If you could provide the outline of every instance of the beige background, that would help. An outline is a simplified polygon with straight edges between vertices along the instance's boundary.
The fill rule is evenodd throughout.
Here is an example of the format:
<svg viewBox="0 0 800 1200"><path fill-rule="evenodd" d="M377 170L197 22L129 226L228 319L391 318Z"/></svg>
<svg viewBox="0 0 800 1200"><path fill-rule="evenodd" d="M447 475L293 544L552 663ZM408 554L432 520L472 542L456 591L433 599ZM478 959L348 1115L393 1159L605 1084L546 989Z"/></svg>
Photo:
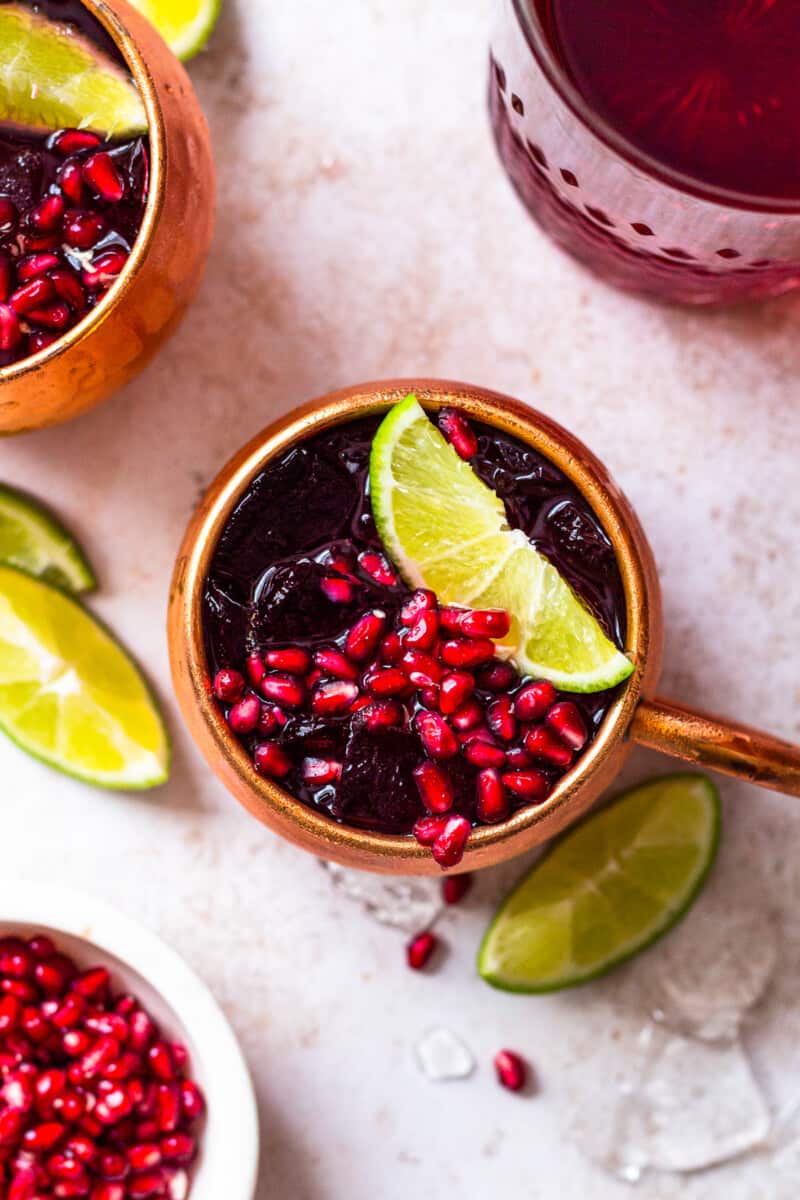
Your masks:
<svg viewBox="0 0 800 1200"><path fill-rule="evenodd" d="M607 462L641 514L662 571L668 634L664 690L687 701L722 709L788 737L800 737L798 530L800 523L800 299L715 316L653 307L611 292L553 249L525 217L494 159L482 99L492 0L445 5L424 0L229 0L211 50L191 68L215 136L220 183L219 231L202 295L175 340L141 379L105 407L73 425L0 445L0 475L49 499L80 532L102 579L97 608L143 660L160 687L176 735L177 765L169 787L148 799L94 794L0 745L5 866L24 876L81 883L162 931L213 986L243 1039L257 1082L265 1129L261 1200L391 1200L489 1196L611 1200L630 1191L591 1168L563 1136L567 1069L580 1056L586 1109L607 1104L609 1080L591 1053L595 1037L614 1034L616 982L569 997L526 1000L494 994L474 977L473 956L502 879L484 878L467 908L447 920L450 954L435 977L411 978L403 965L403 935L378 927L335 891L315 861L278 842L238 809L210 777L184 734L169 689L163 624L169 573L184 525L203 487L230 454L264 424L304 399L362 378L419 373L463 378L515 394L570 426ZM753 1027L760 1072L770 1088L786 1095L800 1063L793 1009L800 977L794 918L800 896L800 814L794 801L726 785L727 828L716 885L738 902L777 913L783 937L780 976ZM437 1088L417 1075L410 1049L422 1030L441 1021L460 1031L481 1060L474 1080ZM638 1190L645 1197L776 1198L782 1186L766 1158L687 1183L648 1180ZM523 1100L498 1091L487 1064L501 1043L522 1048L538 1065L541 1095ZM628 773L642 775L657 762L640 756Z"/></svg>

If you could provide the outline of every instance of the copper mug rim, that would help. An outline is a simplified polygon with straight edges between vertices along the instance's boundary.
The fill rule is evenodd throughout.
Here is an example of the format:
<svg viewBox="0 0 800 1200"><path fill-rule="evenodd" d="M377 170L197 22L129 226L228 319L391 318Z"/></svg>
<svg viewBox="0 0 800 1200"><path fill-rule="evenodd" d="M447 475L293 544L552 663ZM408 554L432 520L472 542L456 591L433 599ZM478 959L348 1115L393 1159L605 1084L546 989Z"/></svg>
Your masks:
<svg viewBox="0 0 800 1200"><path fill-rule="evenodd" d="M451 403L473 417L514 435L552 460L587 498L613 544L622 577L627 611L626 651L634 663L634 671L612 704L593 743L542 805L523 807L504 822L474 830L459 870L470 871L509 859L554 836L583 816L617 775L634 741L769 787L800 794L800 749L749 729L651 697L662 666L663 632L660 586L652 552L634 510L599 459L572 434L545 415L502 394L456 382L410 379L371 383L340 390L296 409L268 426L235 455L212 484L189 525L174 569L168 622L171 666L178 699L192 734L215 773L256 818L291 841L322 858L373 871L402 874L438 874L430 853L409 836L380 834L345 825L305 805L276 784L255 774L249 755L228 728L211 692L202 627L202 594L210 560L231 510L255 477L273 459L312 434L359 417L383 412L412 390L429 411Z"/></svg>
<svg viewBox="0 0 800 1200"><path fill-rule="evenodd" d="M79 321L49 346L10 365L0 368L0 385L9 380L21 378L60 356L85 337L92 328L101 324L124 297L149 251L164 194L166 161L166 147L164 121L155 80L134 36L119 15L103 0L81 0L81 4L94 16L106 31L125 60L142 99L148 120L149 160L148 193L140 227L127 262L117 278L98 304ZM128 9L127 3L116 0L116 6Z"/></svg>

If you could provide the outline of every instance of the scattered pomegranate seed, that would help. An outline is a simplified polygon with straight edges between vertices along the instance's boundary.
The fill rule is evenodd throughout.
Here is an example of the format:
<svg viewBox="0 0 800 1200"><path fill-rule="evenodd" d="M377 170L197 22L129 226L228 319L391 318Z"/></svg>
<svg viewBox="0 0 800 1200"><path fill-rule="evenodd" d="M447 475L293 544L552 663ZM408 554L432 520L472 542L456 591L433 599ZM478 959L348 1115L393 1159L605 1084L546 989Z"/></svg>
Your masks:
<svg viewBox="0 0 800 1200"><path fill-rule="evenodd" d="M434 649L438 640L439 632L439 620L438 613L432 610L426 610L419 613L413 624L409 627L404 639L404 645L408 650L430 651Z"/></svg>
<svg viewBox="0 0 800 1200"><path fill-rule="evenodd" d="M422 802L427 810L433 814L443 814L448 812L453 808L454 795L451 781L445 770L433 762L424 762L414 769L413 774Z"/></svg>
<svg viewBox="0 0 800 1200"><path fill-rule="evenodd" d="M428 756L433 759L445 760L455 757L459 750L459 744L452 730L442 716L433 712L418 712L414 722L415 729Z"/></svg>
<svg viewBox="0 0 800 1200"><path fill-rule="evenodd" d="M449 869L458 865L463 857L471 831L471 826L468 820L460 815L447 818L443 829L434 842L432 848L432 853L435 860L442 869Z"/></svg>
<svg viewBox="0 0 800 1200"><path fill-rule="evenodd" d="M320 586L323 592L332 603L348 605L353 601L355 593L353 585L348 579L331 576L327 576L321 581Z"/></svg>
<svg viewBox="0 0 800 1200"><path fill-rule="evenodd" d="M291 771L292 763L290 758L279 744L275 742L262 742L256 748L254 754L255 767L258 772L271 778L282 779Z"/></svg>
<svg viewBox="0 0 800 1200"><path fill-rule="evenodd" d="M366 728L373 733L389 728L395 728L403 725L405 717L404 709L397 702L390 700L370 701L364 710Z"/></svg>
<svg viewBox="0 0 800 1200"><path fill-rule="evenodd" d="M362 569L381 586L390 587L398 586L399 580L397 575L383 556L376 552L364 552L359 557L358 562Z"/></svg>
<svg viewBox="0 0 800 1200"><path fill-rule="evenodd" d="M339 679L353 681L358 680L359 672L357 666L352 663L343 652L335 648L323 648L315 651L314 660L316 665L323 674Z"/></svg>
<svg viewBox="0 0 800 1200"><path fill-rule="evenodd" d="M338 715L348 711L359 695L359 689L355 683L342 680L320 685L313 693L311 699L312 710L317 716Z"/></svg>
<svg viewBox="0 0 800 1200"><path fill-rule="evenodd" d="M101 141L99 136L86 130L70 129L62 132L54 139L53 145L56 150L65 157L98 147Z"/></svg>
<svg viewBox="0 0 800 1200"><path fill-rule="evenodd" d="M442 881L442 896L446 905L454 905L459 904L472 887L473 880L471 874L465 873L464 874L447 876Z"/></svg>
<svg viewBox="0 0 800 1200"><path fill-rule="evenodd" d="M589 735L586 723L582 714L576 705L570 701L563 701L550 708L545 719L547 724L568 747L575 751L581 751L586 744Z"/></svg>
<svg viewBox="0 0 800 1200"><path fill-rule="evenodd" d="M348 633L345 642L345 652L352 661L359 663L365 663L374 655L383 636L386 626L386 614L380 610L374 610L363 615Z"/></svg>
<svg viewBox="0 0 800 1200"><path fill-rule="evenodd" d="M234 704L228 716L228 722L232 730L239 735L247 735L255 731L260 721L262 706L258 698L254 696L249 696Z"/></svg>
<svg viewBox="0 0 800 1200"><path fill-rule="evenodd" d="M442 666L434 656L419 650L406 650L402 657L401 666L403 671L416 688L429 688L437 685L442 677Z"/></svg>
<svg viewBox="0 0 800 1200"><path fill-rule="evenodd" d="M312 662L310 653L304 649L295 647L285 649L270 650L264 655L265 665L272 670L287 673L291 675L303 676L310 670Z"/></svg>
<svg viewBox="0 0 800 1200"><path fill-rule="evenodd" d="M440 412L438 418L439 427L460 458L468 461L478 453L478 440L466 419L458 412L451 408L443 408Z"/></svg>
<svg viewBox="0 0 800 1200"><path fill-rule="evenodd" d="M409 680L405 673L396 667L371 669L364 677L364 684L372 695L383 698L401 696L409 689Z"/></svg>
<svg viewBox="0 0 800 1200"><path fill-rule="evenodd" d="M446 715L454 714L465 705L472 695L475 684L474 677L469 673L456 671L444 675L440 682L440 708L442 713Z"/></svg>
<svg viewBox="0 0 800 1200"><path fill-rule="evenodd" d="M495 768L488 768L480 771L477 782L477 791L476 814L481 821L487 824L493 824L503 820L509 815L510 806L499 771Z"/></svg>
<svg viewBox="0 0 800 1200"><path fill-rule="evenodd" d="M405 626L412 626L421 612L435 610L437 606L437 599L434 593L426 589L417 589L402 606L400 614L400 621Z"/></svg>
<svg viewBox="0 0 800 1200"><path fill-rule="evenodd" d="M243 693L245 684L243 676L237 671L222 669L215 675L213 682L213 692L217 699L224 703L234 703L240 699Z"/></svg>
<svg viewBox="0 0 800 1200"><path fill-rule="evenodd" d="M511 627L511 616L506 610L476 610L466 612L460 621L460 632L464 635L471 638L488 638L501 639L507 636Z"/></svg>
<svg viewBox="0 0 800 1200"><path fill-rule="evenodd" d="M517 721L514 714L513 702L509 696L501 696L489 705L487 711L487 723L492 732L503 741L510 742L514 740L517 735Z"/></svg>
<svg viewBox="0 0 800 1200"><path fill-rule="evenodd" d="M572 763L573 753L548 727L539 725L529 729L525 736L524 743L526 749L533 758L540 759L560 768L566 768Z"/></svg>
<svg viewBox="0 0 800 1200"><path fill-rule="evenodd" d="M533 801L543 800L550 792L551 786L547 776L540 771L530 770L526 771L505 772L502 777L505 787L516 794L528 800Z"/></svg>
<svg viewBox="0 0 800 1200"><path fill-rule="evenodd" d="M514 702L514 710L520 720L528 722L538 721L544 718L547 711L557 698L557 693L552 684L546 681L528 684L517 693Z"/></svg>
<svg viewBox="0 0 800 1200"><path fill-rule="evenodd" d="M283 674L270 674L265 676L260 685L260 689L264 697L275 702L283 707L292 709L300 707L304 702L306 695L305 684L294 676Z"/></svg>
<svg viewBox="0 0 800 1200"><path fill-rule="evenodd" d="M493 658L495 651L494 643L487 639L454 639L446 642L442 645L441 654L443 660L449 667L470 669L477 667Z"/></svg>
<svg viewBox="0 0 800 1200"><path fill-rule="evenodd" d="M521 1091L525 1086L527 1079L527 1067L521 1056L509 1050L502 1050L495 1056L494 1065L499 1083L506 1089L516 1092Z"/></svg>
<svg viewBox="0 0 800 1200"><path fill-rule="evenodd" d="M332 760L310 757L303 760L302 775L304 781L314 787L321 787L336 782L341 778L342 770L342 764Z"/></svg>
<svg viewBox="0 0 800 1200"><path fill-rule="evenodd" d="M414 970L422 970L427 965L438 945L438 939L432 932L427 931L418 935L408 944L406 953L409 967Z"/></svg>
<svg viewBox="0 0 800 1200"><path fill-rule="evenodd" d="M125 187L123 179L111 155L103 150L87 158L83 165L83 178L92 191L105 201L111 203L117 203L123 199L125 192Z"/></svg>

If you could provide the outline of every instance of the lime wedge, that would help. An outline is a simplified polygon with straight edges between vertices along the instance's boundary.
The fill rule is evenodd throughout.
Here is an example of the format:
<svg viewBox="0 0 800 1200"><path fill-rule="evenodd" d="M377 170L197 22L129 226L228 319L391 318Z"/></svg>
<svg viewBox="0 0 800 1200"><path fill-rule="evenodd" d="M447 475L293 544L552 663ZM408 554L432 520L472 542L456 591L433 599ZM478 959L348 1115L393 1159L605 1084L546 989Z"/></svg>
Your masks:
<svg viewBox="0 0 800 1200"><path fill-rule="evenodd" d="M698 775L681 774L664 777L632 789L563 838L520 883L501 906L487 932L478 957L478 972L488 983L503 990L536 993L569 988L600 976L644 949L670 930L688 911L703 886L717 853L721 818L718 792L710 780Z"/></svg>
<svg viewBox="0 0 800 1200"><path fill-rule="evenodd" d="M0 484L0 564L15 566L71 592L84 593L96 588L96 579L80 547L56 517L30 496Z"/></svg>
<svg viewBox="0 0 800 1200"><path fill-rule="evenodd" d="M499 652L513 658L523 673L551 681L561 690L592 693L616 685L633 673L633 664L605 635L599 624L555 568L533 546L523 532L509 528L503 502L456 453L411 395L392 409L382 423L373 441L370 475L372 505L377 527L386 548L410 586L433 589L443 603L474 608L502 608L513 616L510 634L499 646Z"/></svg>
<svg viewBox="0 0 800 1200"><path fill-rule="evenodd" d="M92 784L108 788L138 790L162 784L168 776L170 753L168 738L154 699L137 668L111 635L89 615L79 602L58 589L10 566L0 566L0 729L25 750L59 770Z"/></svg>
<svg viewBox="0 0 800 1200"><path fill-rule="evenodd" d="M54 130L67 127L89 128L108 135L129 136L146 131L147 119L139 92L126 72L98 48L66 26L49 20L32 9L15 4L2 4L0 8L0 119L29 127L42 127Z"/></svg>
<svg viewBox="0 0 800 1200"><path fill-rule="evenodd" d="M216 24L221 7L221 0L132 0L133 5L154 24L175 54L183 60L188 60L204 48Z"/></svg>

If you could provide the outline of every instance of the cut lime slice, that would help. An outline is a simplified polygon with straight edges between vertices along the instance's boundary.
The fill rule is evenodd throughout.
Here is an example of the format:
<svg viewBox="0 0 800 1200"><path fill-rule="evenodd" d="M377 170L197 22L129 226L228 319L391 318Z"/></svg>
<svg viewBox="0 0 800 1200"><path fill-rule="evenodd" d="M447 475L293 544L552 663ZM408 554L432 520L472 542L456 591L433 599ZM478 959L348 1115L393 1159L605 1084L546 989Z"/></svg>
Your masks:
<svg viewBox="0 0 800 1200"><path fill-rule="evenodd" d="M152 695L135 665L110 634L89 615L79 602L58 589L10 566L0 566L0 729L25 750L54 767L89 783L107 788L138 790L157 786L167 779L171 752L166 731Z"/></svg>
<svg viewBox="0 0 800 1200"><path fill-rule="evenodd" d="M373 442L370 477L372 506L380 537L409 585L432 589L443 603L474 608L502 608L513 614L511 633L499 646L499 652L513 658L523 673L552 681L559 689L575 692L594 692L614 686L632 674L633 664L606 636L597 621L558 572L532 545L523 532L509 528L503 502L454 451L412 395L394 407L383 421Z"/></svg>
<svg viewBox="0 0 800 1200"><path fill-rule="evenodd" d="M132 0L133 5L154 24L175 54L184 61L191 58L204 48L216 24L221 7L221 0Z"/></svg>
<svg viewBox="0 0 800 1200"><path fill-rule="evenodd" d="M50 20L29 8L14 4L2 4L0 8L0 119L29 127L42 127L53 130L68 127L88 128L111 136L130 136L146 131L147 117L139 92L126 72L98 48L65 25Z"/></svg>
<svg viewBox="0 0 800 1200"><path fill-rule="evenodd" d="M688 911L703 886L717 853L721 818L718 792L710 780L698 775L680 774L664 777L632 789L567 835L520 883L498 910L479 951L478 971L488 983L503 990L536 993L571 987L600 976L644 949L670 930Z"/></svg>
<svg viewBox="0 0 800 1200"><path fill-rule="evenodd" d="M96 579L80 547L56 517L30 496L0 484L0 564L15 566L71 592L84 593L96 588Z"/></svg>

